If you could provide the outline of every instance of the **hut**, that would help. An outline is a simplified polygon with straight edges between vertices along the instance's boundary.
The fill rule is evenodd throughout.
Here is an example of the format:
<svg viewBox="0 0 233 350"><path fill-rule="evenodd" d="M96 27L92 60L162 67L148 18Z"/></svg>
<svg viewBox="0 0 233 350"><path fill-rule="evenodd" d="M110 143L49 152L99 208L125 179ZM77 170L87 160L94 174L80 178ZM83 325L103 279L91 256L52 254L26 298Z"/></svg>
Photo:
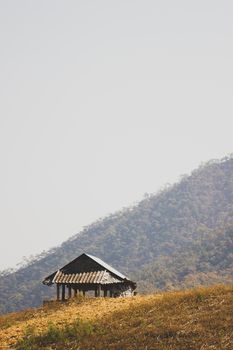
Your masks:
<svg viewBox="0 0 233 350"><path fill-rule="evenodd" d="M57 300L63 301L79 294L85 295L86 292L92 291L95 297L108 297L132 296L136 287L136 283L132 281L102 260L89 254L84 253L75 259L50 275L43 280L43 284L50 286L56 283L57 293Z"/></svg>

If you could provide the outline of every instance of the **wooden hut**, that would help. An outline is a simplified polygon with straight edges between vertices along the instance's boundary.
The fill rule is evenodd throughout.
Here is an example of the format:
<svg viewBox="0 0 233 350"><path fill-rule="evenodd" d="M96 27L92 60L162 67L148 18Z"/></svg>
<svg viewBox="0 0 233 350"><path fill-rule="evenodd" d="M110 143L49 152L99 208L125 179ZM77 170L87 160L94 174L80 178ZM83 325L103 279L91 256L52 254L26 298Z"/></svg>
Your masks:
<svg viewBox="0 0 233 350"><path fill-rule="evenodd" d="M79 294L85 295L86 292L93 291L95 296L98 297L102 296L107 297L132 296L136 287L136 283L132 281L109 265L97 257L84 253L60 269L50 275L43 280L43 284L50 286L51 285L56 284L57 290L57 300L66 300L66 289L68 293L67 296L68 299Z"/></svg>

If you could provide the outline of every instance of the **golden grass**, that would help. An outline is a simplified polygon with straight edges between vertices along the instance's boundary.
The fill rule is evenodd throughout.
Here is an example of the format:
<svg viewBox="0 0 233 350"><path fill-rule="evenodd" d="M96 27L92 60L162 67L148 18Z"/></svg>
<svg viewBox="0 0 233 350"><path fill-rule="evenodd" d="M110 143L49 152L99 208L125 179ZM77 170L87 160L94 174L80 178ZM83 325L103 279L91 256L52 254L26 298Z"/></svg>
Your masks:
<svg viewBox="0 0 233 350"><path fill-rule="evenodd" d="M49 323L53 323L58 328L62 328L78 319L90 322L93 326L92 333L77 340L73 339L65 345L58 342L43 348L44 349L106 350L110 349L119 350L193 350L233 350L233 287L216 286L211 288L203 288L179 292L173 292L128 298L120 298L116 299L104 298L80 300L71 303L50 307L29 310L0 317L0 343L3 348L9 346L13 348L23 336L27 327L34 327L37 334L45 334Z"/></svg>

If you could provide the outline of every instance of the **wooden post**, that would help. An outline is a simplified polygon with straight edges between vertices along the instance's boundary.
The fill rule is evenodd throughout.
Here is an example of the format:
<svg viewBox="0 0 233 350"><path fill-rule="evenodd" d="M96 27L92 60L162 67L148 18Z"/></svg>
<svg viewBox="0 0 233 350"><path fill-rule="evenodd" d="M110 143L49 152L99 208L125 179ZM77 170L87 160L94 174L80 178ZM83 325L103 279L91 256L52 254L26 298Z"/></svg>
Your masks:
<svg viewBox="0 0 233 350"><path fill-rule="evenodd" d="M66 285L62 284L62 301L65 301L65 286Z"/></svg>
<svg viewBox="0 0 233 350"><path fill-rule="evenodd" d="M98 287L98 297L101 297L101 284L99 284Z"/></svg>
<svg viewBox="0 0 233 350"><path fill-rule="evenodd" d="M61 285L57 284L57 301L61 300L60 299L60 286Z"/></svg>
<svg viewBox="0 0 233 350"><path fill-rule="evenodd" d="M96 286L95 289L95 297L98 297L98 290Z"/></svg>
<svg viewBox="0 0 233 350"><path fill-rule="evenodd" d="M107 297L107 294L108 290L106 289L104 289L104 297Z"/></svg>
<svg viewBox="0 0 233 350"><path fill-rule="evenodd" d="M74 296L76 299L77 295L77 289L75 287L74 292Z"/></svg>
<svg viewBox="0 0 233 350"><path fill-rule="evenodd" d="M72 287L68 286L68 299L70 299L72 295L71 292L71 288Z"/></svg>
<svg viewBox="0 0 233 350"><path fill-rule="evenodd" d="M113 297L113 293L111 289L110 292L110 297Z"/></svg>
<svg viewBox="0 0 233 350"><path fill-rule="evenodd" d="M83 289L83 297L85 297L85 291Z"/></svg>

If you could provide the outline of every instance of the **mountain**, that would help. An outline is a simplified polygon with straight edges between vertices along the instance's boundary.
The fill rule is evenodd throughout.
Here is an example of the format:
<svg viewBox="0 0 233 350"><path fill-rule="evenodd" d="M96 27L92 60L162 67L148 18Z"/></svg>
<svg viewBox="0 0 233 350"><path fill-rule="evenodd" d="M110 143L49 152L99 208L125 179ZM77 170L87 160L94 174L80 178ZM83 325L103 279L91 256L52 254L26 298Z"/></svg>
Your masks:
<svg viewBox="0 0 233 350"><path fill-rule="evenodd" d="M184 176L179 182L152 195L148 196L137 205L111 215L90 225L58 247L37 258L18 270L8 273L3 271L0 278L0 312L3 313L28 307L40 305L43 298L55 295L55 291L51 288L41 285L41 279L84 252L92 254L99 257L138 283L138 290L144 292L163 289L169 290L189 287L201 284L224 283L233 283L233 158L229 157L218 161L210 161L196 170L189 176Z"/></svg>
<svg viewBox="0 0 233 350"><path fill-rule="evenodd" d="M0 316L0 334L2 349L32 350L54 349L59 350L99 350L106 349L143 350L147 349L182 350L217 349L232 350L233 340L232 336L233 328L233 292L232 287L217 286L209 288L202 288L180 292L168 292L144 296L138 296L130 298L103 298L93 299L77 298L66 304L54 304L47 307L36 309L31 309L7 315Z"/></svg>

